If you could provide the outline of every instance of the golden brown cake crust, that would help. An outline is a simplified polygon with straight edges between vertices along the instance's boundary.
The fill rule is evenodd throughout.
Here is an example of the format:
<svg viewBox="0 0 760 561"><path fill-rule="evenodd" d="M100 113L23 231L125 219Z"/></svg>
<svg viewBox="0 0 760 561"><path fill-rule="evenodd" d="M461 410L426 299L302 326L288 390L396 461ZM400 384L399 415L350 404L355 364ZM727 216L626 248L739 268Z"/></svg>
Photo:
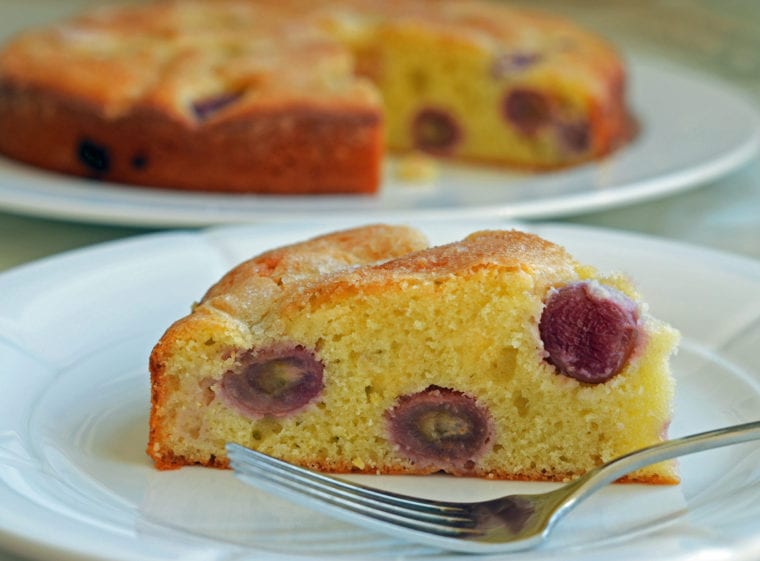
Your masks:
<svg viewBox="0 0 760 561"><path fill-rule="evenodd" d="M592 95L585 99L589 149L566 160L532 162L504 155L499 163L538 169L558 167L601 157L631 138L632 122L624 104L625 74L621 60L606 43L561 19L477 2L406 0L401 1L351 0L325 4L300 1L270 2L227 0L211 3L164 0L147 6L101 9L72 20L20 35L0 52L0 153L29 164L69 174L116 182L194 191L279 194L374 193L379 187L386 129L378 90L360 75L373 77L364 60L354 61L350 48L359 49L375 20L437 32L446 41L495 52L524 42L521 27L528 26L549 37L559 32L574 49L553 48L551 56L561 58L548 82L587 81ZM580 78L562 76L564 67L578 67ZM494 162L492 158L462 154L461 159Z"/></svg>
<svg viewBox="0 0 760 561"><path fill-rule="evenodd" d="M377 111L370 108L321 108L307 104L270 110L262 109L200 127L168 118L163 113L148 108L138 109L115 120L103 119L96 110L73 98L53 92L17 87L6 82L0 85L0 151L27 163L69 174L136 184L184 190L269 193L280 194L373 193L379 184L382 147L381 119Z"/></svg>
<svg viewBox="0 0 760 561"><path fill-rule="evenodd" d="M492 267L514 270L522 270L535 277L537 286L545 283L544 279L556 278L558 274L571 275L577 264L563 248L534 235L517 230L478 231L459 242L432 247L373 266L339 272L329 277L320 278L316 284L309 285L292 295L291 307L300 307L307 301L314 305L326 298L340 298L357 291L381 293L385 289L415 278L444 279L454 276L467 276L483 268Z"/></svg>

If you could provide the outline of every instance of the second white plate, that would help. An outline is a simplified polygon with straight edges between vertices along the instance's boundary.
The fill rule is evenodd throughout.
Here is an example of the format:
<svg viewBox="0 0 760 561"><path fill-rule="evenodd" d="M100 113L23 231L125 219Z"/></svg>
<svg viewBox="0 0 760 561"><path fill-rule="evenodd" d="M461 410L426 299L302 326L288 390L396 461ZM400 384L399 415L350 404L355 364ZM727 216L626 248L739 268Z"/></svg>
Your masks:
<svg viewBox="0 0 760 561"><path fill-rule="evenodd" d="M505 217L512 218L544 218L610 208L651 199L698 186L740 167L757 153L760 142L760 118L754 106L724 84L677 66L634 59L631 65L631 103L641 123L641 134L633 143L603 161L558 172L535 175L512 173L495 168L441 164L439 178L431 184L405 184L394 178L392 158L387 163L384 183L378 196L332 196L292 197L202 194L133 187L91 181L40 171L0 157L0 207L14 212L90 222L145 226L195 226L217 224L334 218L338 220L359 214L380 220L422 217L433 219Z"/></svg>

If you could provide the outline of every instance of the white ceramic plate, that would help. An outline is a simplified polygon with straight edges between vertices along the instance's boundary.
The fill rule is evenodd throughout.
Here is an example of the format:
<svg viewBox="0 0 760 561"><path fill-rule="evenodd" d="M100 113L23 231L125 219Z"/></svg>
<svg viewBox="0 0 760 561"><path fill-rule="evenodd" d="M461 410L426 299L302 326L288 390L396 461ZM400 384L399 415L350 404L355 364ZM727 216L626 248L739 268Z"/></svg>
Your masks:
<svg viewBox="0 0 760 561"><path fill-rule="evenodd" d="M660 197L706 183L741 166L757 153L760 142L760 118L755 108L726 85L679 67L635 59L631 66L631 102L643 128L636 141L602 162L553 173L534 175L511 173L493 168L442 165L437 182L426 184L405 184L395 179L393 159L387 162L384 183L378 196L277 197L273 196L195 194L95 182L48 173L0 158L0 208L22 213L93 222L153 226L203 225L332 217L339 219L359 213L380 220L425 216L430 218L475 217L543 218L609 208Z"/></svg>
<svg viewBox="0 0 760 561"><path fill-rule="evenodd" d="M341 523L246 487L229 472L192 467L170 472L156 472L145 454L149 406L148 353L169 323L187 312L191 302L233 264L258 251L324 231L328 226L262 227L229 227L197 233L165 233L104 245L41 261L0 275L0 506L0 549L40 559L81 558L138 561L157 559L258 560L305 559L449 559L452 555L395 540ZM657 315L679 327L685 339L673 366L679 387L671 437L756 419L760 408L760 374L755 356L760 345L760 263L629 234L567 226L533 225L530 229L569 248L580 259L633 275ZM505 558L591 560L758 558L760 548L760 445L747 444L682 458L682 485L672 487L614 486L605 489L562 522L547 547ZM488 481L439 477L357 477L365 483L424 496L464 500L543 490L551 484ZM457 221L424 225L434 243L454 240L480 227L500 227L502 223Z"/></svg>

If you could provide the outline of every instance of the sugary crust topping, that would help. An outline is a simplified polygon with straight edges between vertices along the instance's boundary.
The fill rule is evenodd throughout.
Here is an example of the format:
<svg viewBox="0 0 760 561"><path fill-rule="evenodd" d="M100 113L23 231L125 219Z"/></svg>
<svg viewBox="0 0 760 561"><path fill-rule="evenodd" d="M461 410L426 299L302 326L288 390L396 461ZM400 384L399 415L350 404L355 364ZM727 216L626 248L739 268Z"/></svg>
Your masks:
<svg viewBox="0 0 760 561"><path fill-rule="evenodd" d="M263 106L290 106L295 103L343 104L380 110L378 94L364 80L353 75L353 60L347 46L355 45L389 29L419 28L422 32L436 32L449 41L473 45L496 57L501 53L539 53L542 71L557 77L579 77L604 93L610 76L621 73L618 57L606 42L562 19L479 1L438 0L433 10L428 0L345 0L323 4L300 0L257 2L249 0L166 0L145 6L97 9L86 15L17 36L0 55L0 81L17 86L44 89L78 97L112 119L136 107L158 109L182 121L193 122L192 101L230 92L240 94L240 101L219 114L219 118Z"/></svg>
<svg viewBox="0 0 760 561"><path fill-rule="evenodd" d="M379 264L336 273L306 287L297 295L293 297L293 304L308 297L315 301L332 294L343 291L372 291L412 281L430 282L455 276L471 274L484 268L491 267L524 272L533 277L537 286L548 285L555 278L568 278L576 275L577 264L563 248L532 234L515 230L476 232L461 241L422 250Z"/></svg>
<svg viewBox="0 0 760 561"><path fill-rule="evenodd" d="M242 93L240 103L234 105L235 112L245 112L252 107L273 106L291 106L298 103L335 106L339 104L379 109L379 97L364 81L353 77L351 54L312 23L304 22L295 27L287 12L272 4L235 0L225 0L211 4L203 1L167 1L145 6L101 9L87 15L45 28L24 33L8 45L0 57L0 79L17 86L41 88L81 98L107 117L115 118L136 107L159 109L179 120L194 121L190 108L194 100L228 92Z"/></svg>
<svg viewBox="0 0 760 561"><path fill-rule="evenodd" d="M335 272L382 260L391 259L427 247L428 243L424 235L412 228L403 226L371 225L328 234L303 242L268 251L237 266L228 273L205 294L201 303L214 307L222 307L227 313L247 315L251 301L260 303L259 317L272 306L277 297L285 290ZM258 319L249 315L248 320Z"/></svg>
<svg viewBox="0 0 760 561"><path fill-rule="evenodd" d="M542 270L573 267L574 262L567 252L561 247L530 233L516 230L484 230L472 234L461 241L435 247L380 265L375 269L379 271L394 271L406 273L433 273L444 276L491 265L509 268L528 270L532 273L538 273Z"/></svg>
<svg viewBox="0 0 760 561"><path fill-rule="evenodd" d="M372 225L329 234L306 241L268 251L238 265L209 289L200 302L199 307L223 312L251 325L273 311L291 305L300 306L309 299L313 302L338 292L359 290L372 291L414 280L429 281L473 273L485 267L495 267L524 272L534 278L536 285L549 285L554 278L575 278L577 264L563 248L535 235L519 231L479 231L458 242L429 248L426 239L418 230L403 226Z"/></svg>

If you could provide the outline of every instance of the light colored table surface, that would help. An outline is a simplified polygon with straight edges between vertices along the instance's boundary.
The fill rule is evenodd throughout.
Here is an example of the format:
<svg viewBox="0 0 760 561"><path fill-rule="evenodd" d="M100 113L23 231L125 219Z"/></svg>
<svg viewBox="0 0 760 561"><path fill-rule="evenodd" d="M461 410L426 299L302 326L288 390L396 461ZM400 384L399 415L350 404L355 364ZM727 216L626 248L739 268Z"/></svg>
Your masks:
<svg viewBox="0 0 760 561"><path fill-rule="evenodd" d="M573 16L611 36L626 49L675 60L686 65L717 74L743 89L760 104L760 45L760 3L731 1L711 4L713 8L720 4L720 13L712 12L710 2L606 2L604 9L591 2L546 2L550 7ZM760 158L756 158L749 165L718 180L681 194L617 209L578 215L561 220L565 222L620 229L688 242L760 259ZM43 257L105 241L147 234L146 229L65 222L0 212L0 271ZM87 5L103 4L92 0L2 0L0 4L0 39L23 27L55 18ZM17 557L0 551L0 561L19 561Z"/></svg>

